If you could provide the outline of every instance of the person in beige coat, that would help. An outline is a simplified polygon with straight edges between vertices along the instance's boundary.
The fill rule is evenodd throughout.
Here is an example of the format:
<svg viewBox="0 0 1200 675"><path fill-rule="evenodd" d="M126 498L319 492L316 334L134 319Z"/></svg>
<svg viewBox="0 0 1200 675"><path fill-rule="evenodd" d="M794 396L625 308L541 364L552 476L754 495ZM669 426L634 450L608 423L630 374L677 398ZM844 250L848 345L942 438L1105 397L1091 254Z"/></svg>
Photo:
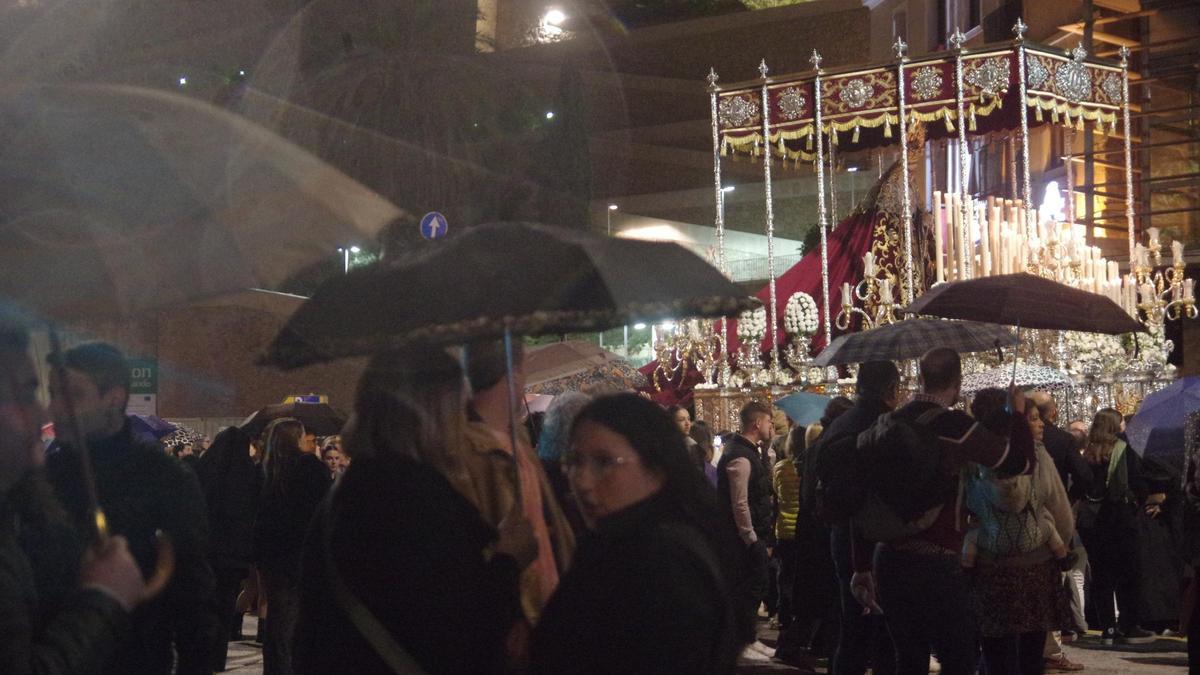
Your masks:
<svg viewBox="0 0 1200 675"><path fill-rule="evenodd" d="M531 521L539 547L538 558L522 573L520 586L523 612L530 625L536 624L546 603L557 587L561 575L565 573L575 549L574 535L523 427L517 429L517 452L513 452L510 439L508 385L502 344L494 341L468 344L465 355L468 377L472 389L471 418L466 431L467 448L462 459L467 475L466 484L456 486L479 510L485 521L496 526L517 509ZM518 395L524 392L523 355L519 346L515 350L513 375Z"/></svg>

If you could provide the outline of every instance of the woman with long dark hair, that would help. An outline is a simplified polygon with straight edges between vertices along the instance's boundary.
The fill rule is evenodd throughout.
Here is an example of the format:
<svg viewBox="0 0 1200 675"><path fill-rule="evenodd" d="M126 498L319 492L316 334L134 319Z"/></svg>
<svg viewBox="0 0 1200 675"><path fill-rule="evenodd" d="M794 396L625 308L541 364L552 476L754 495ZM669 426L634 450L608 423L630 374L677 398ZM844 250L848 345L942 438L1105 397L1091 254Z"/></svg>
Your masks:
<svg viewBox="0 0 1200 675"><path fill-rule="evenodd" d="M521 516L502 523L499 532L485 522L473 503L463 496L471 484L461 461L467 417L463 375L457 361L438 348L416 348L382 353L371 359L358 385L354 413L344 437L344 449L353 460L313 520L306 544L296 651L297 672L314 674L410 672L384 655L401 653L427 673L483 674L504 672L521 654L507 648L521 617L518 576L538 554L531 524Z"/></svg>
<svg viewBox="0 0 1200 675"><path fill-rule="evenodd" d="M581 411L572 429L570 453L563 460L571 487L590 530L580 546L572 566L548 604L534 635L533 671L539 673L732 673L740 650L739 636L745 634L754 617L737 615L730 583L742 578L739 545L731 524L721 517L713 491L702 474L695 469L678 428L660 406L634 395L622 394L597 399Z"/></svg>
<svg viewBox="0 0 1200 675"><path fill-rule="evenodd" d="M1102 634L1102 644L1109 645L1116 643L1139 644L1154 641L1155 635L1141 627L1139 614L1141 573L1140 557L1142 541L1138 520L1147 492L1136 453L1128 446L1123 434L1123 418L1117 410L1105 407L1096 413L1088 433L1088 441L1083 454L1093 473L1092 485L1079 507L1077 526L1088 554L1092 572L1091 597ZM1120 627L1114 608L1114 594L1120 611Z"/></svg>
<svg viewBox="0 0 1200 675"><path fill-rule="evenodd" d="M263 655L264 675L292 675L292 641L298 610L301 553L308 524L332 481L327 468L315 455L301 451L301 443L306 434L303 423L291 418L281 418L271 422L267 428L263 465L264 481L259 514L254 527L254 558L260 570L268 606L263 635Z"/></svg>

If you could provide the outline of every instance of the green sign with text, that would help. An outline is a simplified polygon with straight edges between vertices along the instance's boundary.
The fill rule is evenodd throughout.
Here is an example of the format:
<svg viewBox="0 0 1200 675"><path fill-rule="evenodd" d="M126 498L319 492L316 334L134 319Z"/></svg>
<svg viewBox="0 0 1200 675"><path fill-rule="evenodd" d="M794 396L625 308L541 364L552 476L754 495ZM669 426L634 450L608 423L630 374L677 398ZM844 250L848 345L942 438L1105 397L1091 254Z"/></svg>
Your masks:
<svg viewBox="0 0 1200 675"><path fill-rule="evenodd" d="M131 375L129 394L156 394L158 383L158 370L156 360L150 359L128 359Z"/></svg>

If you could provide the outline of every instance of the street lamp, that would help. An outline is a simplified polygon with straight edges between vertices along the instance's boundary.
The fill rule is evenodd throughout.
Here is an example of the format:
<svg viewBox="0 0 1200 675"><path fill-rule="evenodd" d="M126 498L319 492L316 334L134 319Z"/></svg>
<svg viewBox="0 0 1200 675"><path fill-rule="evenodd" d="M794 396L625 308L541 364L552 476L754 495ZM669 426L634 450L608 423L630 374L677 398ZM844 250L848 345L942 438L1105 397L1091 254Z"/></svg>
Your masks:
<svg viewBox="0 0 1200 675"><path fill-rule="evenodd" d="M607 207L606 215L607 223L607 232L610 238L612 234L611 225L611 221L612 213L619 208L617 204L610 203Z"/></svg>
<svg viewBox="0 0 1200 675"><path fill-rule="evenodd" d="M347 248L340 247L336 250L343 254L344 266L344 274L348 274L350 260L350 256L352 253L357 254L362 250L357 246L351 246Z"/></svg>

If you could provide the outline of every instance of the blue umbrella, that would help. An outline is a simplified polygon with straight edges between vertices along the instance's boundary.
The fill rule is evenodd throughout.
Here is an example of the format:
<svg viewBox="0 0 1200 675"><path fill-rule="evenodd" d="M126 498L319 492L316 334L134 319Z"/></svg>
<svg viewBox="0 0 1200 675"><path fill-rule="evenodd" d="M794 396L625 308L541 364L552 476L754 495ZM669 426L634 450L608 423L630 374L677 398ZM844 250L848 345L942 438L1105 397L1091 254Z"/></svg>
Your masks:
<svg viewBox="0 0 1200 675"><path fill-rule="evenodd" d="M177 426L156 416L151 416L133 414L128 416L134 435L152 441L156 441L176 431Z"/></svg>
<svg viewBox="0 0 1200 675"><path fill-rule="evenodd" d="M795 424L805 426L809 425L819 420L831 398L823 395L805 392L797 392L781 398L775 402L775 406L782 410Z"/></svg>
<svg viewBox="0 0 1200 675"><path fill-rule="evenodd" d="M1144 399L1137 413L1127 427L1126 432L1130 445L1143 456L1182 454L1182 431L1189 413L1200 410L1200 377L1186 377L1178 380L1163 389L1151 394Z"/></svg>

